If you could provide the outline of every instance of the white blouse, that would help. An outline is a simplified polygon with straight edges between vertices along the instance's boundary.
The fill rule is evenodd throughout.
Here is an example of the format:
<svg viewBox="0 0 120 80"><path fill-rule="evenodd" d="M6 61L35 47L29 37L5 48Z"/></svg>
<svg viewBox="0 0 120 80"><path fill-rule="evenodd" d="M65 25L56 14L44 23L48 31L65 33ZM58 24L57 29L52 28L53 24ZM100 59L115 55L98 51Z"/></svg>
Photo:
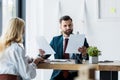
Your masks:
<svg viewBox="0 0 120 80"><path fill-rule="evenodd" d="M36 76L36 72L35 68L36 70L36 65L33 63L28 64L27 58L25 56L25 52L23 48L17 43L12 43L11 46L10 46L2 53L0 53L0 74L11 74L20 76L22 79L23 80L30 80Z"/></svg>

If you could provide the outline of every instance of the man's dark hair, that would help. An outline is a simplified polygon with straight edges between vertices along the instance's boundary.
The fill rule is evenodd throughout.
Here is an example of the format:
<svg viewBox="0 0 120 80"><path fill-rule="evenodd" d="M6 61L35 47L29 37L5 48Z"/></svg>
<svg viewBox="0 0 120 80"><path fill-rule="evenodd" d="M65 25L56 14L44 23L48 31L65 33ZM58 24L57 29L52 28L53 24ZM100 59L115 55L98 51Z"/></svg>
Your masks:
<svg viewBox="0 0 120 80"><path fill-rule="evenodd" d="M64 16L62 16L59 21L61 23L63 19L64 21L71 20L72 22L72 18L70 16L66 15Z"/></svg>

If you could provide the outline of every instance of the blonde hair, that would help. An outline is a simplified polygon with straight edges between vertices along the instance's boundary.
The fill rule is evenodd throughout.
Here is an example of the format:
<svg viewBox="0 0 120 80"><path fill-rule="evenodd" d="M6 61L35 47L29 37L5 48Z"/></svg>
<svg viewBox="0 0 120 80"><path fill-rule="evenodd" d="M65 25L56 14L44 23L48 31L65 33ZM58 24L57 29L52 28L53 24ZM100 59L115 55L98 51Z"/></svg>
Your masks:
<svg viewBox="0 0 120 80"><path fill-rule="evenodd" d="M14 42L21 43L22 41L22 39L24 31L24 24L25 26L24 20L23 20L19 18L12 18L9 22L7 29L4 35L3 34L3 38L0 42L0 52L4 50L6 47L10 46L12 42Z"/></svg>

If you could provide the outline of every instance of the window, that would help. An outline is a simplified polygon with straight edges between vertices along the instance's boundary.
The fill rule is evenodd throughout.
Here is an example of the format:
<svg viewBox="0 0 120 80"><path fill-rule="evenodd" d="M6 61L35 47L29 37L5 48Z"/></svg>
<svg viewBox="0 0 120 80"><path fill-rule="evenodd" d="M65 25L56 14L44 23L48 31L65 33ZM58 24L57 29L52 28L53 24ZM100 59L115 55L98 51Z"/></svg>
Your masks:
<svg viewBox="0 0 120 80"><path fill-rule="evenodd" d="M16 0L2 0L2 22L3 20L2 25L3 23L2 27L3 26L2 31L3 33L6 28L6 26L10 18L15 17L16 17Z"/></svg>

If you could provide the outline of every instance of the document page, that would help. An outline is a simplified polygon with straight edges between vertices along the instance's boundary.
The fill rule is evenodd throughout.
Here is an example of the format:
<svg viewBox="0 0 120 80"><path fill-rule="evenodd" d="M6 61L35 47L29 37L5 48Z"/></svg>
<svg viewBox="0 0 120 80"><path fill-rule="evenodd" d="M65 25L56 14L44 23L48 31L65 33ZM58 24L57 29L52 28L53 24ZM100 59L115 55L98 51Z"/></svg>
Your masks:
<svg viewBox="0 0 120 80"><path fill-rule="evenodd" d="M78 50L78 48L83 46L84 45L85 35L83 34L71 34L69 38L69 39L66 51L64 52L69 53L80 53Z"/></svg>
<svg viewBox="0 0 120 80"><path fill-rule="evenodd" d="M44 50L46 54L55 54L55 52L49 44L46 39L42 36L40 36L37 40L38 49L43 49Z"/></svg>

